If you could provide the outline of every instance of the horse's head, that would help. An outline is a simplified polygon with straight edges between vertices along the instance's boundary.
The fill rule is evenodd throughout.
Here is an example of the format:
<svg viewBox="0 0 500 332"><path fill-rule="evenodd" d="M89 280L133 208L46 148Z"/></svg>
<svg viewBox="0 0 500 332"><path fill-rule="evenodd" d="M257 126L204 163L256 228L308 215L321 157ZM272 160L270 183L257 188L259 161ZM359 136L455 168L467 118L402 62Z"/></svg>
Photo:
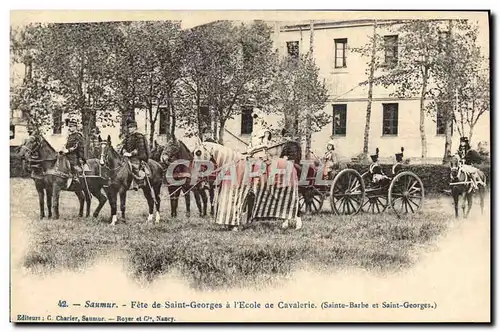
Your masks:
<svg viewBox="0 0 500 332"><path fill-rule="evenodd" d="M459 171L460 167L460 157L456 155L455 155L450 158L450 178L453 180L458 180Z"/></svg>
<svg viewBox="0 0 500 332"><path fill-rule="evenodd" d="M100 161L99 161L101 166L107 164L109 168L110 167L115 167L115 163L119 161L121 159L120 158L117 152L113 148L110 135L108 135L107 140L101 140L100 143Z"/></svg>
<svg viewBox="0 0 500 332"><path fill-rule="evenodd" d="M28 138L27 137L19 148L18 154L21 158L26 159L30 158L33 154L38 152L41 146L43 138L39 135L34 134L36 135L30 135Z"/></svg>
<svg viewBox="0 0 500 332"><path fill-rule="evenodd" d="M180 147L180 141L176 140L169 140L161 152L159 159L159 161L162 165L167 166L176 159L179 159Z"/></svg>
<svg viewBox="0 0 500 332"><path fill-rule="evenodd" d="M207 142L202 142L198 139L197 143L193 151L194 157L193 155L194 160L199 160L197 161L204 160L202 161L212 160L214 159L213 150L210 146L211 143Z"/></svg>

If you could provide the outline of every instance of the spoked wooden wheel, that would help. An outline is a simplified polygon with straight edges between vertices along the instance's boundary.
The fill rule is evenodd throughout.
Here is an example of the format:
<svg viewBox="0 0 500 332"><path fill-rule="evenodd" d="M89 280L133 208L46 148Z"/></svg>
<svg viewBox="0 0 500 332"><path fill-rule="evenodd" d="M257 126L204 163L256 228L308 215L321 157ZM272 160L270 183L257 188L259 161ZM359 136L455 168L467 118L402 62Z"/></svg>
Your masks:
<svg viewBox="0 0 500 332"><path fill-rule="evenodd" d="M365 196L365 187L364 182L360 174L356 171L352 169L344 169L337 174L334 179L330 191L330 202L332 210L335 214L342 215L353 215L358 213L361 209Z"/></svg>
<svg viewBox="0 0 500 332"><path fill-rule="evenodd" d="M398 216L409 213L415 213L422 207L424 200L424 187L420 178L412 172L405 171L396 175L390 184L388 197L391 208L395 211Z"/></svg>
<svg viewBox="0 0 500 332"><path fill-rule="evenodd" d="M316 214L320 212L322 208L324 201L324 195L316 188L313 187L309 188L304 188L299 198L299 205L300 211L305 213Z"/></svg>
<svg viewBox="0 0 500 332"><path fill-rule="evenodd" d="M372 213L381 213L385 211L388 205L387 191L382 190L381 186L377 186L372 184L369 172L362 173L362 178L364 182L365 188L365 197L362 206L362 211Z"/></svg>

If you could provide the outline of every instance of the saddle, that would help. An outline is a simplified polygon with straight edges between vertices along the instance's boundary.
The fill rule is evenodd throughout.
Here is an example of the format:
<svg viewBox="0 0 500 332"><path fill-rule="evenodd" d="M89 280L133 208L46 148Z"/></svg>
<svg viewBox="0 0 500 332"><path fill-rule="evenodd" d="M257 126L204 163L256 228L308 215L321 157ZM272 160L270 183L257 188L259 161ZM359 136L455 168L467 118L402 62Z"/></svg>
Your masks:
<svg viewBox="0 0 500 332"><path fill-rule="evenodd" d="M150 177L151 173L151 170L149 164L141 160L138 164L132 162L132 161L128 160L129 165L132 171L133 176L138 180L143 180L147 177Z"/></svg>

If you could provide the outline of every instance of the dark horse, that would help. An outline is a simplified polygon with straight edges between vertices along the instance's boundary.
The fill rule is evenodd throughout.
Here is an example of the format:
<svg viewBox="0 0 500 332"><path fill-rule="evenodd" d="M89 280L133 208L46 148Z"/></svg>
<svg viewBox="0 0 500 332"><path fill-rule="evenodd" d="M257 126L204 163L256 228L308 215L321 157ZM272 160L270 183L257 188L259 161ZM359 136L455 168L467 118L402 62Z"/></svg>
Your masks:
<svg viewBox="0 0 500 332"><path fill-rule="evenodd" d="M205 183L207 182L210 196L211 210L212 216L214 212L213 202L214 196L214 190L213 181L208 181L208 179L201 179L196 182L192 183L191 179L192 171L194 164L194 158L193 154L181 140L172 138L165 146L161 148L161 152L157 153L160 149L157 145L153 149L160 162L166 171L167 186L171 203L171 216L176 218L179 197L182 190L185 199L186 207L186 215L190 217L190 191L192 191L196 202L197 207L201 217L206 216L207 212L207 196L205 188ZM188 162L190 164L171 164L181 160ZM181 185L176 184L175 181L182 181L185 182Z"/></svg>
<svg viewBox="0 0 500 332"><path fill-rule="evenodd" d="M87 160L87 164L91 170L86 175L91 177L79 176L79 182L73 182L69 188L66 188L71 167L66 155L57 152L41 134L34 134L26 139L19 149L19 156L32 164L35 170L32 175L39 196L40 214L41 219L45 217L45 194L47 198L48 219L52 217L52 208L54 211L54 219L59 219L59 199L61 191L68 191L75 192L80 204L79 217L83 216L84 203L87 203L86 218L90 213L91 197L89 192L99 200L99 204L93 214L96 218L107 200L105 195L101 191L104 184L101 178L95 176L99 176L99 167L98 160L94 159Z"/></svg>
<svg viewBox="0 0 500 332"><path fill-rule="evenodd" d="M467 165L461 166L458 156L452 156L450 163L450 179L451 193L454 203L455 215L458 219L458 207L460 196L463 196L462 210L465 218L467 218L472 207L474 190L473 190L470 176L464 171L463 167L467 167ZM484 201L485 187L481 185L478 185L478 190L480 201L481 213L484 213ZM477 171L482 181L486 184L486 175L480 170ZM467 202L467 210L466 207L466 200Z"/></svg>
<svg viewBox="0 0 500 332"><path fill-rule="evenodd" d="M117 196L120 195L121 218L125 221L125 216L126 198L127 192L130 188L133 177L130 161L125 157L120 156L118 152L112 147L111 138L108 134L107 140L101 142L101 152L100 163L106 169L109 180L106 190L111 208L111 224L115 225L117 221ZM163 174L164 170L158 162L150 159L148 163L151 173L145 177L145 185L142 189L145 197L148 203L149 211L148 222L152 222L154 209L156 204L156 214L155 223L160 222L160 196Z"/></svg>

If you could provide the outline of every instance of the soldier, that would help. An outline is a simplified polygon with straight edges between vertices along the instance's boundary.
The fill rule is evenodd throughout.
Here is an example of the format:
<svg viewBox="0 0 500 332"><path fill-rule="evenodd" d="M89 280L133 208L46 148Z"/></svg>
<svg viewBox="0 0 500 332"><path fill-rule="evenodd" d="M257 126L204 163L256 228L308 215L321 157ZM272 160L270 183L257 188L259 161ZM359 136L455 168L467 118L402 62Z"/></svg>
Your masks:
<svg viewBox="0 0 500 332"><path fill-rule="evenodd" d="M478 190L478 185L486 186L485 185L480 176L476 167L472 166L473 163L481 161L478 153L472 150L467 137L461 137L458 152L462 166L461 165L461 169L469 175L471 179L472 185L474 190Z"/></svg>
<svg viewBox="0 0 500 332"><path fill-rule="evenodd" d="M372 181L373 183L377 183L387 181L385 182L390 181L390 178L384 174L384 173L381 166L380 166L378 162L379 154L379 150L380 149L376 148L376 153L375 155L371 155L370 157L373 163L370 166L369 170L372 176Z"/></svg>
<svg viewBox="0 0 500 332"><path fill-rule="evenodd" d="M90 144L88 156L90 158L99 158L100 154L100 133L101 133L98 127L96 127L90 131Z"/></svg>
<svg viewBox="0 0 500 332"><path fill-rule="evenodd" d="M252 116L259 126L261 128L252 133L251 141L247 149L248 157L259 158L263 160L269 160L267 151L272 135L271 131L265 128L266 124L262 117L259 116L257 112L254 112Z"/></svg>
<svg viewBox="0 0 500 332"><path fill-rule="evenodd" d="M69 133L65 147L65 148L62 152L66 155L71 166L71 170L73 177L68 179L67 186L69 188L73 179L78 183L78 178L79 174L83 173L82 165L85 164L84 151L84 138L82 134L77 131L77 121L73 119L68 121L68 129Z"/></svg>
<svg viewBox="0 0 500 332"><path fill-rule="evenodd" d="M134 175L132 183L131 189L138 190L138 187L144 187L144 180L145 176L149 175L149 168L147 165L149 158L149 146L145 136L137 131L137 124L135 120L129 120L127 123L128 134L122 143L122 147L119 152L124 155L122 156L128 157L132 167L132 171Z"/></svg>

